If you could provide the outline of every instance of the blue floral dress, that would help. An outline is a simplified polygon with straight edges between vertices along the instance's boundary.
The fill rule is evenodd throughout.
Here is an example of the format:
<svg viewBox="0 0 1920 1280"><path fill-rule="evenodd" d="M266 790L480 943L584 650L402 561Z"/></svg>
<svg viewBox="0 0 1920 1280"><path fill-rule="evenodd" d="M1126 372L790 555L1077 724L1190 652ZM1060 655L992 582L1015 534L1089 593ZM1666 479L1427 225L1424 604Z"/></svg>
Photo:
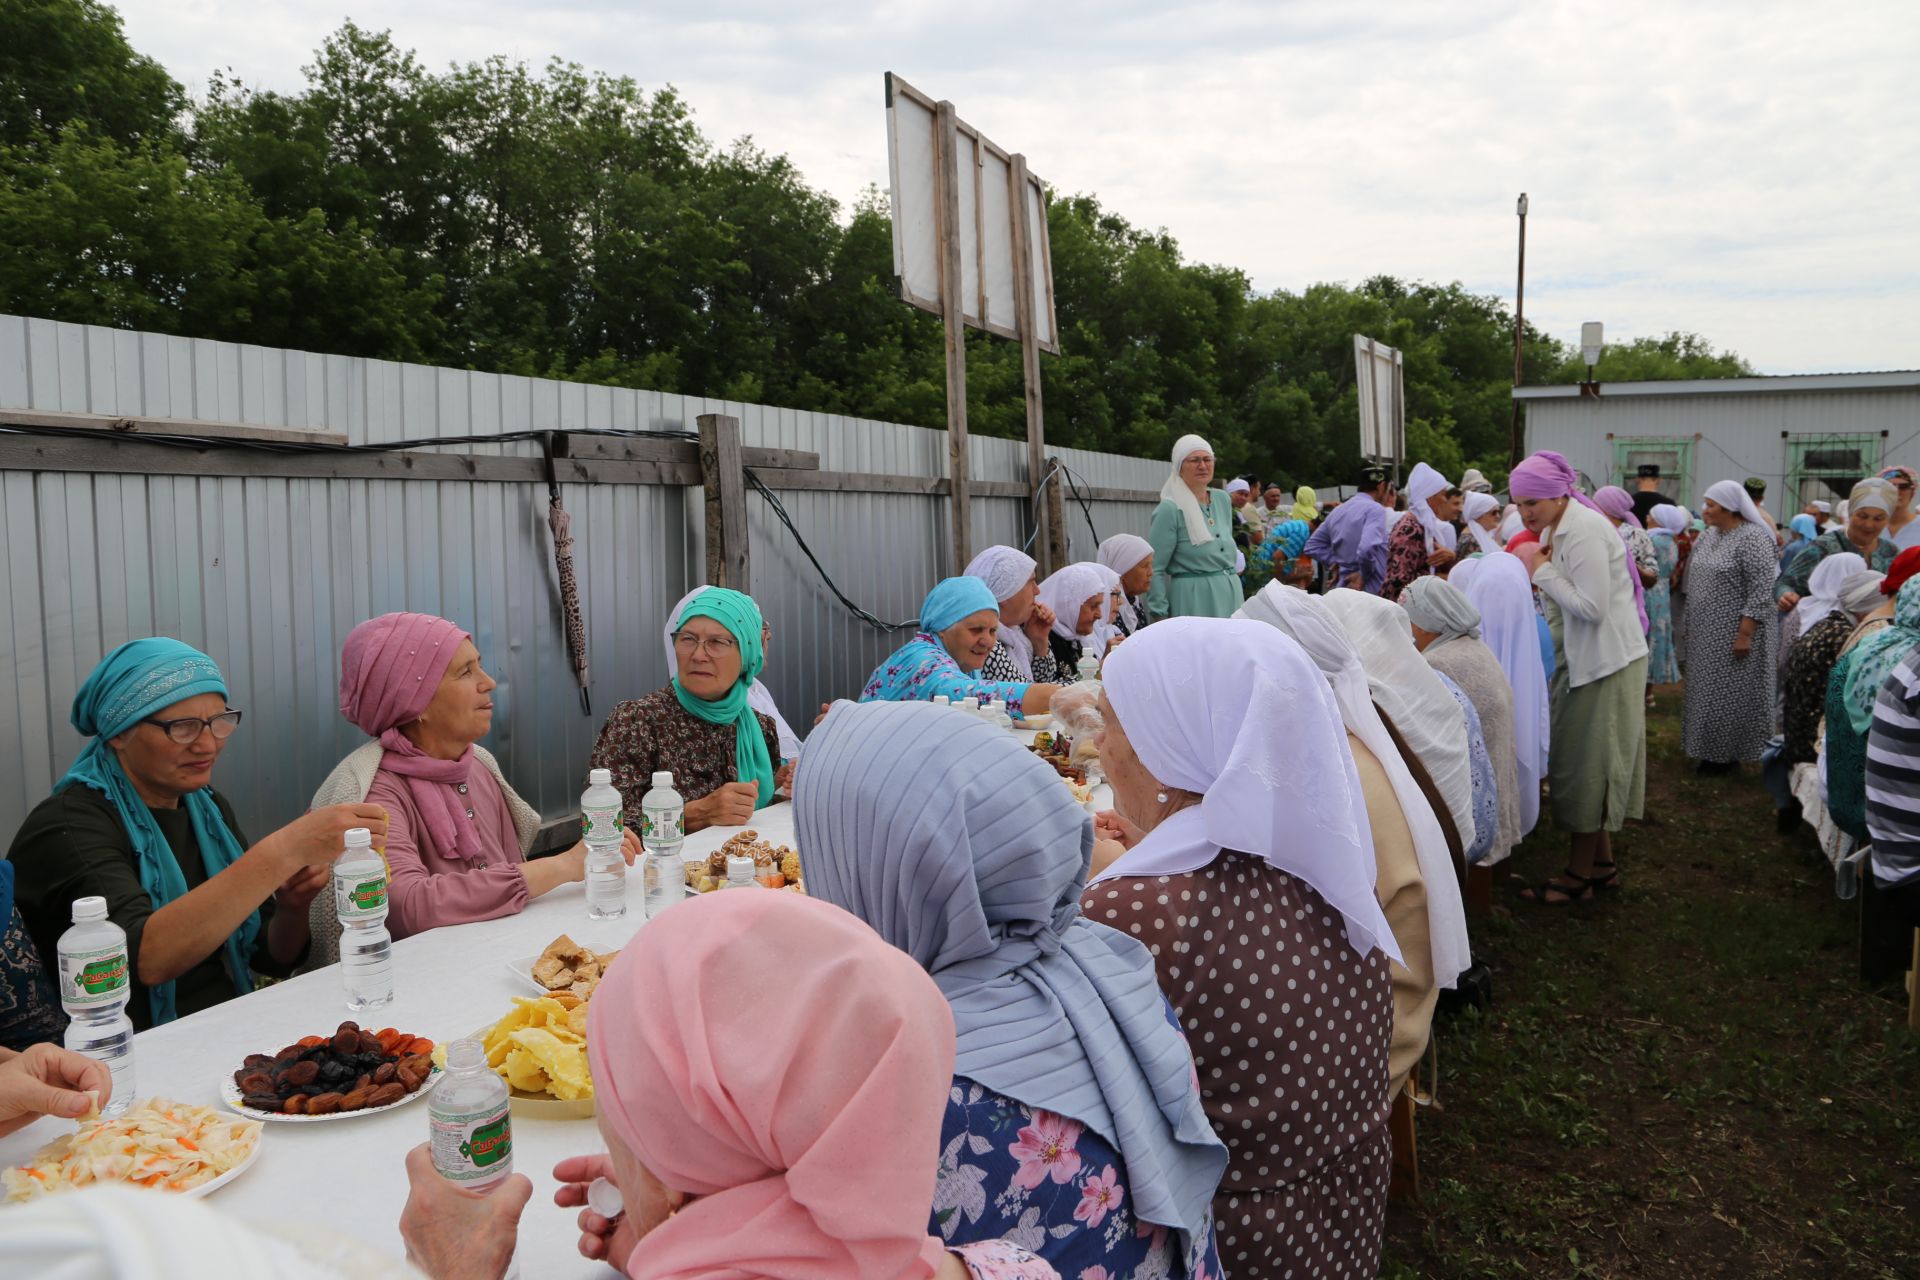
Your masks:
<svg viewBox="0 0 1920 1280"><path fill-rule="evenodd" d="M938 637L921 631L873 672L858 701L928 701L945 694L955 706L970 695L979 698L983 707L989 699L1005 700L1010 715L1021 715L1027 683L984 680L967 674L952 657Z"/></svg>
<svg viewBox="0 0 1920 1280"><path fill-rule="evenodd" d="M1649 621L1649 650L1648 683L1652 685L1677 683L1682 678L1674 638L1674 624L1670 583L1679 557L1674 537L1661 531L1648 536L1654 548L1659 581L1645 591L1645 605Z"/></svg>
<svg viewBox="0 0 1920 1280"><path fill-rule="evenodd" d="M1067 1280L1219 1280L1221 1269L1211 1224L1186 1258L1179 1257L1177 1242L1167 1228L1139 1222L1132 1215L1122 1160L1111 1144L1076 1121L1008 1099L965 1077L955 1077L947 1107L930 1232L951 1244L977 1239L1003 1239L1045 1259Z"/></svg>
<svg viewBox="0 0 1920 1280"><path fill-rule="evenodd" d="M1490 852L1497 840L1499 821L1499 799L1496 776L1477 711L1462 689L1446 674L1436 669L1435 673L1463 711L1468 739L1472 793L1472 815L1475 831L1473 844L1465 850L1466 862L1476 863Z"/></svg>

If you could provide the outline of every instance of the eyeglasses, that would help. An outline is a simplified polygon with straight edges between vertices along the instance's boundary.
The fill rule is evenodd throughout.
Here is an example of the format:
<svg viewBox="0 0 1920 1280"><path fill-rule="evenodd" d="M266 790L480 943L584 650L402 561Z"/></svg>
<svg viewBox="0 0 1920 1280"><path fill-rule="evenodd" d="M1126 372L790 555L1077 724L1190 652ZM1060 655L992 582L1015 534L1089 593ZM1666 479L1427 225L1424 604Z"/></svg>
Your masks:
<svg viewBox="0 0 1920 1280"><path fill-rule="evenodd" d="M689 632L681 632L675 636L674 645L677 652L691 655L703 652L714 657L724 657L736 651L739 645L733 637L725 635L703 639Z"/></svg>
<svg viewBox="0 0 1920 1280"><path fill-rule="evenodd" d="M148 719L141 722L161 728L170 740L181 745L191 745L199 739L203 731L210 731L216 740L224 740L232 735L241 721L242 712L234 709L209 718L183 717L165 720Z"/></svg>

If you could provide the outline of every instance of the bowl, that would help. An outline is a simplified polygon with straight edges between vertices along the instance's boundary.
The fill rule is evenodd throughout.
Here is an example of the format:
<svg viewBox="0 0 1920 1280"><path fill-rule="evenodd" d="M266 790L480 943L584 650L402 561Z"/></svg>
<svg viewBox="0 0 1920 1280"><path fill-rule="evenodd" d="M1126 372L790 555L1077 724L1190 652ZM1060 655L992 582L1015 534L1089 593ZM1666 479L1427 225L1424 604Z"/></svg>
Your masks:
<svg viewBox="0 0 1920 1280"><path fill-rule="evenodd" d="M1015 729L1036 731L1049 729L1053 722L1053 717L1046 713L1039 713L1025 716L1015 720Z"/></svg>

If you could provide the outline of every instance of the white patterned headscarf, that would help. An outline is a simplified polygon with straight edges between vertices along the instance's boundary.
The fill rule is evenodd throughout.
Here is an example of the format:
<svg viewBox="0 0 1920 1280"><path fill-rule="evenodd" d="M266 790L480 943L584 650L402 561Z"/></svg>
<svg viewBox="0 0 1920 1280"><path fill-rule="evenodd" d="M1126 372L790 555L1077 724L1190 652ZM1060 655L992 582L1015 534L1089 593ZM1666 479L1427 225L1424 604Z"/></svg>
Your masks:
<svg viewBox="0 0 1920 1280"><path fill-rule="evenodd" d="M996 545L984 549L966 566L965 576L981 578L1002 605L1034 579L1036 563L1032 557L1012 546ZM1009 626L1004 621L997 623L997 635L1024 680L1032 680L1032 651L1030 643L1022 628Z"/></svg>
<svg viewBox="0 0 1920 1280"><path fill-rule="evenodd" d="M1433 511L1428 500L1454 487L1443 475L1422 461L1416 465L1408 478L1404 492L1409 510L1413 512L1425 534L1428 552L1442 548L1456 550L1457 535L1451 525L1440 521Z"/></svg>
<svg viewBox="0 0 1920 1280"><path fill-rule="evenodd" d="M1330 684L1345 728L1375 756L1389 782L1411 834L1426 891L1430 945L1436 978L1441 987L1451 987L1471 962L1464 910L1451 854L1441 825L1425 793L1411 774L1380 717L1358 652L1321 597L1271 581L1237 611L1235 617L1262 622L1297 641Z"/></svg>
<svg viewBox="0 0 1920 1280"><path fill-rule="evenodd" d="M1087 640L1075 630L1081 608L1087 600L1110 590L1119 579L1112 570L1093 562L1077 562L1061 568L1040 583L1038 597L1055 615L1051 633L1069 641ZM1111 602L1109 598L1103 601L1095 626L1096 632L1100 622L1111 619Z"/></svg>
<svg viewBox="0 0 1920 1280"><path fill-rule="evenodd" d="M1181 476L1181 468L1186 458L1195 453L1212 453L1211 446L1200 436L1189 434L1178 438L1171 452L1172 470L1161 491L1161 498L1172 502L1181 512L1190 542L1196 545L1207 545L1215 536L1206 523L1205 515L1198 500Z"/></svg>

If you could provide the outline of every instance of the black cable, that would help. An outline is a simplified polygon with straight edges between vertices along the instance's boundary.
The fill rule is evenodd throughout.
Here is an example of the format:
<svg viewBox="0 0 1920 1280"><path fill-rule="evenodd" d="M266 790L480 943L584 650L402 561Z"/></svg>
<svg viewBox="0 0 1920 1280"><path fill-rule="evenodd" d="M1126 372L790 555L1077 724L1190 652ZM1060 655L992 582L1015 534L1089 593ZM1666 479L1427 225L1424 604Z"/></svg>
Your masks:
<svg viewBox="0 0 1920 1280"><path fill-rule="evenodd" d="M98 440L103 438L137 441L187 449L234 448L281 454L331 454L336 455L391 452L430 447L541 441L554 434L678 440L697 440L697 434L689 432L632 429L588 428L555 431L527 429L482 436L445 436L386 442L341 445L322 441L306 442L237 437L209 437L185 433L132 431L40 425L0 424L0 434L31 435Z"/></svg>
<svg viewBox="0 0 1920 1280"><path fill-rule="evenodd" d="M799 532L783 504L773 490L762 481L751 467L742 467L748 484L765 499L832 593L853 616L882 631L895 631L918 626L918 618L896 623L888 623L855 603L841 590L824 568L804 538Z"/></svg>

